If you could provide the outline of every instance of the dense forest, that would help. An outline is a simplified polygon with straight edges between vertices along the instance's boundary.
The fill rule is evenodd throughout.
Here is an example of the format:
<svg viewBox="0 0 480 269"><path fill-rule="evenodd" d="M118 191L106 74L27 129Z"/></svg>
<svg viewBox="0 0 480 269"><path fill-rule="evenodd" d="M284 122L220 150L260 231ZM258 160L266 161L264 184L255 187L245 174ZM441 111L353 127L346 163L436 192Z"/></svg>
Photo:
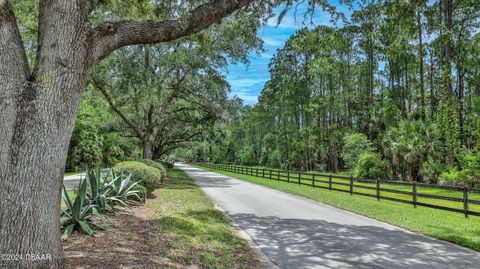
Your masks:
<svg viewBox="0 0 480 269"><path fill-rule="evenodd" d="M409 1L383 1L366 4L355 10L348 20L340 23L336 27L322 26L301 29L286 42L285 46L277 51L269 66L271 78L263 88L257 104L251 107L238 104L215 125L218 131L201 142L192 143L191 148L177 151L177 155L191 160L274 167L305 170L348 171L359 177L389 178L464 185L476 185L480 179L480 47L480 2L475 0L445 0L437 1L413 0Z"/></svg>

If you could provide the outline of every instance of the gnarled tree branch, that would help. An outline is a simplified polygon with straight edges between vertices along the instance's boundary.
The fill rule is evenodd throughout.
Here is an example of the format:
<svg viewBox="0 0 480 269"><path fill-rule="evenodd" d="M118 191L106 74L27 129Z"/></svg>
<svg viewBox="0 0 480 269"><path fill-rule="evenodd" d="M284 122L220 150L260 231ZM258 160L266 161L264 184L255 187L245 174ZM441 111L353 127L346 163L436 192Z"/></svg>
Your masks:
<svg viewBox="0 0 480 269"><path fill-rule="evenodd" d="M201 5L192 11L190 15L180 18L161 21L131 21L107 22L94 29L91 36L94 42L92 53L92 65L106 57L113 51L119 48L130 45L159 43L174 40L184 36L196 33L219 21L228 15L254 1L255 0L215 0L210 3Z"/></svg>
<svg viewBox="0 0 480 269"><path fill-rule="evenodd" d="M131 128L137 137L141 140L143 139L144 135L142 132L139 127L129 120L123 112L119 109L118 109L113 100L104 87L101 82L96 81L98 80L92 79L92 83L94 87L98 89L104 96L112 110Z"/></svg>

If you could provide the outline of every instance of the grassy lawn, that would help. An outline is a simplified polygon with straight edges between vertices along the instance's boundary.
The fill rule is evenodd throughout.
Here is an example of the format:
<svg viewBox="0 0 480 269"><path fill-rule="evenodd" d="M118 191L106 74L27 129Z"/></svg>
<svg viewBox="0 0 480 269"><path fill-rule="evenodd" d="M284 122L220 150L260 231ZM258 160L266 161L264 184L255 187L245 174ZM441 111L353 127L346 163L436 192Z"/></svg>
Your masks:
<svg viewBox="0 0 480 269"><path fill-rule="evenodd" d="M200 268L258 268L259 264L253 251L244 240L239 237L222 213L214 208L214 204L192 180L180 169L170 169L168 173L168 179L165 186L155 191L156 198L147 204L152 212L151 219L161 219L158 225L159 233L152 233L150 244L161 251L161 255L175 262L186 265L200 265ZM169 247L159 247L168 241Z"/></svg>
<svg viewBox="0 0 480 269"><path fill-rule="evenodd" d="M399 191L410 192L410 194L406 194L394 193L386 191L381 191L381 196L392 198L400 199L408 201L412 201L412 185L402 185L381 181L380 188ZM446 196L447 197L461 199L463 198L463 191L457 190L443 189L417 185L417 192L418 194ZM463 210L463 201L453 201L436 199L428 197L423 197L417 196L417 202L449 207L454 209ZM349 191L349 180L346 175L332 174L332 187L340 190ZM373 182L362 182L354 181L354 191L365 194L374 195L376 194L376 190L361 188L363 186L369 188L375 188L376 184ZM299 174L293 171L290 171L290 180L291 182L304 184L310 186L312 185L312 176L308 174ZM319 174L324 176L316 175L315 180L325 182L314 182L315 186L327 188L329 187L327 173L320 172ZM281 172L277 170L272 173L272 179L284 181L288 181L288 172ZM480 204L469 203L469 210L471 211L480 212ZM469 195L469 200L474 200L480 203L480 193L471 193ZM262 177L262 173L265 173L265 177L270 177L269 171L262 172L261 167L258 171L260 177ZM257 174L256 167L249 167L248 169L252 168L253 170L246 171L247 174ZM345 178L337 178L334 176L341 176Z"/></svg>
<svg viewBox="0 0 480 269"><path fill-rule="evenodd" d="M347 193L316 188L252 176L216 170L208 168L200 167L200 168L216 172L254 183L314 200L363 215L405 228L406 229L441 239L457 243L475 250L480 251L480 217L471 216L469 219L464 218L464 214L421 207L414 208L410 205L384 200L378 201L374 198L366 197L355 195L351 196ZM419 188L418 192L446 195L457 197L457 193L438 189L428 188ZM419 201L439 204L447 206L455 206L461 209L461 203L456 202L433 200L423 198L419 198ZM406 187L402 186L393 185L387 187L401 189ZM401 194L392 194L387 195L393 197L403 196ZM344 189L348 189L348 186L342 186L338 185L337 188ZM400 197L407 200L411 199L412 196ZM478 211L478 206L470 209ZM371 190L362 190L360 191L368 193ZM387 196L386 192L381 194ZM477 196L471 198L479 199Z"/></svg>

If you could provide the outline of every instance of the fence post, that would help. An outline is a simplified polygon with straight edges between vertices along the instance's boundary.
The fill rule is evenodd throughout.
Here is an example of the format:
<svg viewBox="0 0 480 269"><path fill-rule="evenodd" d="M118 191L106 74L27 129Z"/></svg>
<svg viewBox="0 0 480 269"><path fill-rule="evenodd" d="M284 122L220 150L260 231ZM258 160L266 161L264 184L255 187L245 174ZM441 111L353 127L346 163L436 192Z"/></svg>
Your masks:
<svg viewBox="0 0 480 269"><path fill-rule="evenodd" d="M376 196L378 202L380 199L380 181L377 177L376 182Z"/></svg>
<svg viewBox="0 0 480 269"><path fill-rule="evenodd" d="M332 176L330 173L329 178L329 190L332 190Z"/></svg>
<svg viewBox="0 0 480 269"><path fill-rule="evenodd" d="M418 207L417 206L417 186L416 181L414 181L412 187L412 196L414 208Z"/></svg>
<svg viewBox="0 0 480 269"><path fill-rule="evenodd" d="M301 171L298 171L298 185L301 185Z"/></svg>
<svg viewBox="0 0 480 269"><path fill-rule="evenodd" d="M315 181L315 174L312 174L312 187L315 187L315 183L314 185Z"/></svg>
<svg viewBox="0 0 480 269"><path fill-rule="evenodd" d="M269 178L272 179L272 170L269 170Z"/></svg>
<svg viewBox="0 0 480 269"><path fill-rule="evenodd" d="M256 177L258 177L258 168L256 168Z"/></svg>
<svg viewBox="0 0 480 269"><path fill-rule="evenodd" d="M463 194L464 210L465 218L469 218L468 211L469 211L468 198L468 188L466 187L464 187Z"/></svg>
<svg viewBox="0 0 480 269"><path fill-rule="evenodd" d="M290 172L288 169L287 174L287 181L289 184L290 180Z"/></svg>
<svg viewBox="0 0 480 269"><path fill-rule="evenodd" d="M263 168L262 171L262 178L265 178L265 168Z"/></svg>
<svg viewBox="0 0 480 269"><path fill-rule="evenodd" d="M353 195L353 178L351 175L350 180L350 195Z"/></svg>
<svg viewBox="0 0 480 269"><path fill-rule="evenodd" d="M280 172L281 171L277 170L277 180L280 181Z"/></svg>

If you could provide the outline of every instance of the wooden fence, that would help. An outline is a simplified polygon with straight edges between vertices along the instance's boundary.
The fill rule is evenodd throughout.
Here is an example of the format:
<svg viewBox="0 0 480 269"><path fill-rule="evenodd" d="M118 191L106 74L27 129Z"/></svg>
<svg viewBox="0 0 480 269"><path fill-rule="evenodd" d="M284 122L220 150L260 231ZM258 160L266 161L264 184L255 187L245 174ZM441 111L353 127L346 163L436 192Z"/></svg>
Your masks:
<svg viewBox="0 0 480 269"><path fill-rule="evenodd" d="M198 165L228 172L236 173L307 186L314 188L319 188L348 193L351 195L358 195L376 198L378 201L382 200L386 200L408 204L410 204L414 207L420 206L454 212L463 213L467 219L469 215L480 216L480 190L465 187L443 186L413 182L406 182L376 179L376 180L326 174L304 172L300 171L278 170L244 166L207 163L195 163Z"/></svg>

